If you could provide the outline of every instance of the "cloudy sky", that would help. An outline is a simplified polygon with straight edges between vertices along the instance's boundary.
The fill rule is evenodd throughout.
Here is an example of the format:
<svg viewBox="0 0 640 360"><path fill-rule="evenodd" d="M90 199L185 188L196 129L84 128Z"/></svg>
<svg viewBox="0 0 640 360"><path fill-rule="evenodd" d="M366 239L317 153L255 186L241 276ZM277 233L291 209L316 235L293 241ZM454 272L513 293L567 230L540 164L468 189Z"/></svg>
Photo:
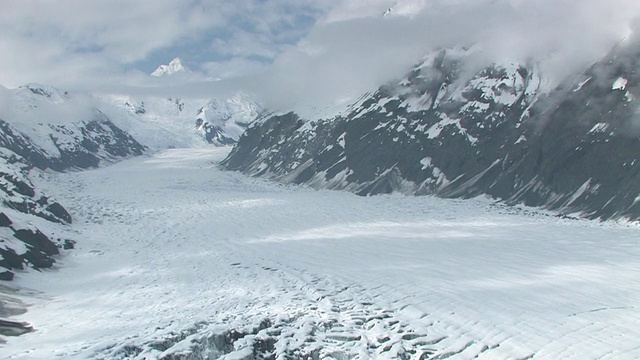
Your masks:
<svg viewBox="0 0 640 360"><path fill-rule="evenodd" d="M284 106L298 98L346 99L400 75L432 48L445 46L481 44L486 62L508 59L519 60L537 58L549 74L559 77L602 56L614 45L632 34L640 9L638 0L233 0L1 0L0 9L0 85L14 87L30 82L46 83L69 89L89 90L122 87L131 89L168 88L167 84L149 78L148 74L160 64L179 56L198 79L207 78L196 86L182 85L182 89L194 89L205 93L220 88L248 88L263 95L269 101Z"/></svg>

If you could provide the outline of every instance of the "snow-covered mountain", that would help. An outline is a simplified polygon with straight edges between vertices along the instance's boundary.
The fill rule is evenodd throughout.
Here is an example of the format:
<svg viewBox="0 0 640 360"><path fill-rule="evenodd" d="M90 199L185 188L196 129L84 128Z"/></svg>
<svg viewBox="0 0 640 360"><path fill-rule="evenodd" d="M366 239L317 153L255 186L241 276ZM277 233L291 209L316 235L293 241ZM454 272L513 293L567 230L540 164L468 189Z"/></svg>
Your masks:
<svg viewBox="0 0 640 360"><path fill-rule="evenodd" d="M16 272L16 284L29 289L19 293L29 312L11 319L29 322L36 332L8 340L1 353L9 359L348 359L578 359L636 359L640 357L637 298L640 285L638 226L558 218L543 212L514 208L480 200L458 201L428 197L387 196L359 197L346 193L295 188L220 170L217 164L230 149L212 146L198 149L171 149L91 171L48 174L46 189L73 208L77 224L73 230L79 239L77 248L65 257L65 265L45 274Z"/></svg>
<svg viewBox="0 0 640 360"><path fill-rule="evenodd" d="M150 75L156 77L167 76L172 75L178 73L188 73L191 71L185 66L184 66L180 58L176 57L171 61L167 64L163 64L159 65L157 69L153 71Z"/></svg>
<svg viewBox="0 0 640 360"><path fill-rule="evenodd" d="M221 170L217 165L229 149L212 146L167 150L93 171L41 172L33 162L56 163L62 170L81 166L55 160L71 149L90 151L95 140L100 164L125 157L103 156L108 147L141 136L141 144L156 148L203 138L204 123L224 129L260 112L242 94L229 99L185 100L131 96L83 97L43 86L31 85L2 93L4 126L0 151L0 268L0 280L17 276L19 298L30 304L28 313L0 321L0 335L37 331L9 341L5 351L10 358L133 359L272 359L375 358L379 359L636 358L638 269L637 228L555 217L546 212L510 207L481 200L461 202L429 197L358 197L347 194L295 189ZM632 117L640 77L635 76L634 51L619 51L549 93L543 75L534 64L504 61L470 73L462 70L471 50L453 49L431 53L404 78L365 95L336 119L307 121L291 113L254 121L228 158L225 166L286 181L351 190L363 195L393 192L461 197L489 194L513 202L538 203L569 212L595 208L601 199L612 199L588 217L633 216L631 211L610 215L606 211L622 208L635 189L629 160L638 152ZM57 253L74 246L74 239L83 240L64 266L46 276L21 272L24 267L43 268L53 266ZM96 136L83 118L97 114L127 136ZM71 216L49 193L73 208L76 225L70 228Z"/></svg>
<svg viewBox="0 0 640 360"><path fill-rule="evenodd" d="M0 145L22 156L32 165L41 169L49 168L58 171L74 168L89 168L120 158L142 154L144 147L128 134L115 125L96 105L90 97L78 94L71 94L46 85L30 84L11 90L5 89L2 94L4 106L0 111Z"/></svg>
<svg viewBox="0 0 640 360"><path fill-rule="evenodd" d="M30 84L11 90L2 88L0 94L0 188L0 226L3 230L0 239L0 267L7 269L0 276L8 280L14 276L11 270L27 267L42 268L51 267L55 261L53 256L59 253L59 249L73 247L73 240L52 237L60 224L70 224L73 218L64 207L36 186L32 180L32 176L38 176L34 169L59 171L90 168L125 158L142 154L146 148L127 133L119 128L102 112L95 105L90 97L72 94L49 86Z"/></svg>
<svg viewBox="0 0 640 360"><path fill-rule="evenodd" d="M204 106L199 110L196 122L196 128L208 142L217 145L227 145L236 143L249 124L257 118L263 110L261 106L250 97L243 93L238 93L233 96L223 100L217 99L212 99Z"/></svg>
<svg viewBox="0 0 640 360"><path fill-rule="evenodd" d="M98 108L94 107L90 98L73 95L47 86L31 84L12 90L5 91L3 100L5 104L0 115L0 125L2 129L0 145L9 149L22 156L34 166L42 169L49 168L60 171L70 168L85 168L98 166L102 162L107 162L117 158L141 154L144 149L137 141L117 127Z"/></svg>
<svg viewBox="0 0 640 360"><path fill-rule="evenodd" d="M0 199L2 206L0 214L0 280L10 280L14 277L12 270L21 270L28 266L36 269L49 268L55 263L53 256L59 254L61 248L68 249L73 248L74 240L51 236L57 233L61 224L70 224L73 220L68 211L60 204L35 186L30 177L31 164L22 157L5 148L0 148Z"/></svg>
<svg viewBox="0 0 640 360"><path fill-rule="evenodd" d="M59 247L71 246L73 242L69 239L48 240L50 235L57 232L55 224L67 224L73 221L68 211L34 184L32 177L39 174L33 169L58 171L92 168L111 163L129 157L140 155L148 149L152 151L180 147L200 147L208 144L227 145L236 141L247 126L261 111L260 106L247 95L241 94L222 99L194 99L184 100L168 98L109 95L94 96L69 93L47 85L31 84L14 89L0 89L0 200L2 204L0 211L0 226L8 227L5 236L0 236L0 266L9 271L29 266L39 268L52 266ZM12 273L8 272L4 276L9 279Z"/></svg>
<svg viewBox="0 0 640 360"><path fill-rule="evenodd" d="M227 168L288 182L309 184L316 187L348 190L364 195L397 192L467 198L485 194L512 204L520 203L558 210L563 213L576 213L591 218L640 218L640 189L638 185L640 144L636 122L640 81L634 60L640 53L640 48L630 45L617 48L610 55L575 78L568 79L555 89L547 90L548 82L533 63L499 62L469 74L465 63L472 50L460 49L441 50L429 55L400 81L384 85L374 92L365 95L341 115L329 120L303 120L293 113L275 116L250 126L224 164Z"/></svg>
<svg viewBox="0 0 640 360"><path fill-rule="evenodd" d="M139 96L123 94L95 95L100 102L103 110L117 124L146 146L153 150L199 146L205 143L195 129L195 121L199 108L207 101L203 99L181 99L168 97L148 96Z"/></svg>
<svg viewBox="0 0 640 360"><path fill-rule="evenodd" d="M145 145L156 150L170 148L201 146L208 144L219 146L234 144L248 125L263 111L261 106L247 94L239 92L229 97L202 99L196 98L188 99L155 97L150 96L110 95L98 96L105 105L104 111L120 126Z"/></svg>

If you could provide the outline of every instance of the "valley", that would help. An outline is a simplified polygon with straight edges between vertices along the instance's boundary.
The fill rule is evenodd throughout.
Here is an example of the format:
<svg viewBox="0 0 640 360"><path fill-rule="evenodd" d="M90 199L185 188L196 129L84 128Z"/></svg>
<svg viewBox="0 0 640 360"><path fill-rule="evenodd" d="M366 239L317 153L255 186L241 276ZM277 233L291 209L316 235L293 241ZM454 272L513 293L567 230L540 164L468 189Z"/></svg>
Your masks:
<svg viewBox="0 0 640 360"><path fill-rule="evenodd" d="M637 344L640 267L636 225L564 219L531 209L504 207L483 199L459 200L393 195L362 197L346 192L283 185L218 169L218 163L228 154L229 148L172 149L88 171L32 175L38 186L64 203L74 217L74 226L62 226L55 235L79 239L76 249L59 258L55 270L17 272L14 284L21 285L16 294L29 310L14 319L31 323L36 332L10 339L1 352L8 359L109 359L128 358L197 359L308 358L469 359L523 358L548 359L636 359L640 354Z"/></svg>

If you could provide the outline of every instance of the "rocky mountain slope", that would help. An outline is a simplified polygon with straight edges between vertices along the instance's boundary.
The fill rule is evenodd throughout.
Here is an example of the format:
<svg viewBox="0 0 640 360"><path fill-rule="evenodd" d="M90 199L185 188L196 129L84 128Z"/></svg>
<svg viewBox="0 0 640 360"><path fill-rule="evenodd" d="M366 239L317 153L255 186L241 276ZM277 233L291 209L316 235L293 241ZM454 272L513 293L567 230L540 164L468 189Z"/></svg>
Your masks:
<svg viewBox="0 0 640 360"><path fill-rule="evenodd" d="M251 122L257 118L263 110L261 106L249 96L243 93L238 93L233 96L226 99L212 99L204 106L199 110L196 122L196 128L206 141L215 145L228 145L235 144Z"/></svg>
<svg viewBox="0 0 640 360"><path fill-rule="evenodd" d="M640 46L630 44L618 48L578 76L564 81L555 89L547 90L544 76L533 63L502 62L477 70L466 64L472 50L452 49L438 51L428 56L401 81L384 85L374 92L365 95L337 118L304 120L293 113L271 117L250 126L223 165L229 169L288 182L308 184L317 187L348 190L363 195L397 192L468 198L484 194L511 204L525 204L593 218L640 218L640 188L637 184L640 147L637 119L639 83L637 58L640 53Z"/></svg>
<svg viewBox="0 0 640 360"><path fill-rule="evenodd" d="M64 207L37 188L32 181L32 176L42 170L65 171L98 167L128 157L140 155L148 150L207 145L226 145L234 143L252 120L262 111L260 106L248 96L240 93L226 99L180 99L152 97L137 98L132 96L93 96L69 93L46 85L30 84L14 89L0 89L0 171L0 227L8 227L6 234L0 236L0 267L10 272L1 275L8 279L14 277L12 271L30 267L39 268L52 267L59 248L72 247L72 239L57 239L52 237L56 224L70 224L73 218ZM32 217L37 217L40 225L30 225Z"/></svg>
<svg viewBox="0 0 640 360"><path fill-rule="evenodd" d="M127 133L119 128L100 110L87 106L88 102L79 95L73 95L48 86L32 84L11 90L3 89L0 113L0 229L0 268L4 268L0 278L7 281L13 278L13 271L31 267L38 269L52 267L60 250L73 247L74 240L53 237L57 224L70 224L73 218L64 207L35 186L31 178L34 171L39 170L64 171L91 168L120 159L143 154L146 148Z"/></svg>

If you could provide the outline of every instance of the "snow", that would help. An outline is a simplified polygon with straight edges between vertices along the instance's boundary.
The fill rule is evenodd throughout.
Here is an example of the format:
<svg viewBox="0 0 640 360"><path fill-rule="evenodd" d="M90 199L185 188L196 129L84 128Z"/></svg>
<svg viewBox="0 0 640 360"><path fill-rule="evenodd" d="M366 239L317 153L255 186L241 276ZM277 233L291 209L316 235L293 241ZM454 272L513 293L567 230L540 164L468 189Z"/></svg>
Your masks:
<svg viewBox="0 0 640 360"><path fill-rule="evenodd" d="M344 149L346 145L345 136L346 136L346 132L340 135L337 140L337 144Z"/></svg>
<svg viewBox="0 0 640 360"><path fill-rule="evenodd" d="M593 134L597 133L601 133L605 132L609 129L610 125L611 124L605 123L596 123L588 132L588 133Z"/></svg>
<svg viewBox="0 0 640 360"><path fill-rule="evenodd" d="M433 102L430 96L426 96L422 97L420 96L410 95L400 104L400 108L401 107L407 108L408 111L413 112L425 111L431 109Z"/></svg>
<svg viewBox="0 0 640 360"><path fill-rule="evenodd" d="M432 157L425 157L419 162L422 166L422 170L431 169L432 174L435 179L434 181L437 186L445 187L450 183L445 174L437 167L432 164Z"/></svg>
<svg viewBox="0 0 640 360"><path fill-rule="evenodd" d="M626 90L627 84L628 84L628 80L622 77L620 77L613 83L612 88L612 90L622 90L622 91Z"/></svg>
<svg viewBox="0 0 640 360"><path fill-rule="evenodd" d="M588 78L580 82L577 86L573 91L573 92L577 92L581 90L590 80L591 82L592 77L588 77Z"/></svg>
<svg viewBox="0 0 640 360"><path fill-rule="evenodd" d="M395 100L399 100L399 98L395 96L391 97L383 97L379 99L377 103L373 103L367 108L360 106L358 110L359 110L357 114L352 119L357 119L363 116L372 112L388 113L385 107L385 105L388 103Z"/></svg>
<svg viewBox="0 0 640 360"><path fill-rule="evenodd" d="M248 358L251 344L274 335L274 352L317 350L320 358L397 358L408 349L416 349L413 359L430 350L433 358L478 359L532 358L537 359L631 359L640 357L637 340L640 336L640 251L637 226L632 225L565 220L526 209L503 207L484 200L453 200L424 197L387 196L359 197L350 193L286 186L217 169L217 162L227 155L228 148L169 149L150 157L135 158L104 168L81 172L43 174L38 185L72 210L77 223L62 229L80 240L54 271L17 273L18 297L30 306L27 313L12 319L30 322L38 331L9 340L2 350L3 359L48 359L127 358L122 351L137 348L140 352L129 358L148 359L189 352L200 340L231 330L257 330L235 342L226 359ZM211 359L224 355L209 348ZM155 343L169 344L160 349Z"/></svg>
<svg viewBox="0 0 640 360"><path fill-rule="evenodd" d="M224 136L237 140L244 130L244 126L254 120L262 109L250 96L241 91L229 97L204 99L196 98L182 99L147 96L134 97L121 94L95 94L101 109L116 125L130 134L138 141L153 150L160 150L170 148L200 147L208 145L204 138L203 125L196 127L196 120L202 120L203 124L209 124L217 127Z"/></svg>
<svg viewBox="0 0 640 360"><path fill-rule="evenodd" d="M575 191L575 192L567 202L567 206L569 206L575 201L582 196L588 191L592 189L591 188L592 178L589 178L588 180L583 183L579 189Z"/></svg>
<svg viewBox="0 0 640 360"><path fill-rule="evenodd" d="M464 135L471 144L477 143L478 139L467 132L467 131L462 125L459 119L455 119L450 117L445 114L440 114L441 120L433 125L426 131L428 138L434 139L439 137L444 129L454 124L460 134Z"/></svg>
<svg viewBox="0 0 640 360"><path fill-rule="evenodd" d="M161 64L157 69L153 71L150 75L156 77L171 75L177 73L186 72L190 72L182 63L180 58L176 57L167 65Z"/></svg>
<svg viewBox="0 0 640 360"><path fill-rule="evenodd" d="M74 143L77 133L81 132L80 127L99 116L96 112L92 98L81 94L71 94L49 86L33 83L13 89L5 89L3 96L5 104L0 109L0 118L10 124L16 130L31 139L34 144L53 156L59 156L60 152L51 136L53 132L59 144ZM66 128L61 132L60 126Z"/></svg>
<svg viewBox="0 0 640 360"><path fill-rule="evenodd" d="M262 109L249 95L239 92L225 98L193 98L183 99L154 96L133 96L122 94L93 94L71 93L48 86L37 84L30 84L14 89L0 89L0 119L7 122L18 132L26 136L36 145L50 156L60 157L60 148L73 147L78 143L85 125L90 121L103 118L104 114L118 127L128 133L152 151L170 148L199 147L209 145L204 138L204 131L202 127L196 128L196 122L199 118L204 123L216 126L221 131L222 135L235 140L239 138L247 124L254 120Z"/></svg>
<svg viewBox="0 0 640 360"><path fill-rule="evenodd" d="M519 93L524 87L524 82L521 76L518 72L518 63L510 63L510 64L503 66L508 76L500 78L492 78L488 76L478 76L470 81L466 89L478 89L482 91L482 98L487 101L492 101L498 104L509 106L513 105L519 98Z"/></svg>
<svg viewBox="0 0 640 360"><path fill-rule="evenodd" d="M206 99L172 99L152 96L136 97L120 94L95 94L96 98L99 102L101 110L107 115L114 124L133 136L137 141L155 151L157 150L175 147L179 148L204 146L206 143L202 136L196 130L196 121L199 109L210 100ZM144 112L135 112L140 108L144 108Z"/></svg>

